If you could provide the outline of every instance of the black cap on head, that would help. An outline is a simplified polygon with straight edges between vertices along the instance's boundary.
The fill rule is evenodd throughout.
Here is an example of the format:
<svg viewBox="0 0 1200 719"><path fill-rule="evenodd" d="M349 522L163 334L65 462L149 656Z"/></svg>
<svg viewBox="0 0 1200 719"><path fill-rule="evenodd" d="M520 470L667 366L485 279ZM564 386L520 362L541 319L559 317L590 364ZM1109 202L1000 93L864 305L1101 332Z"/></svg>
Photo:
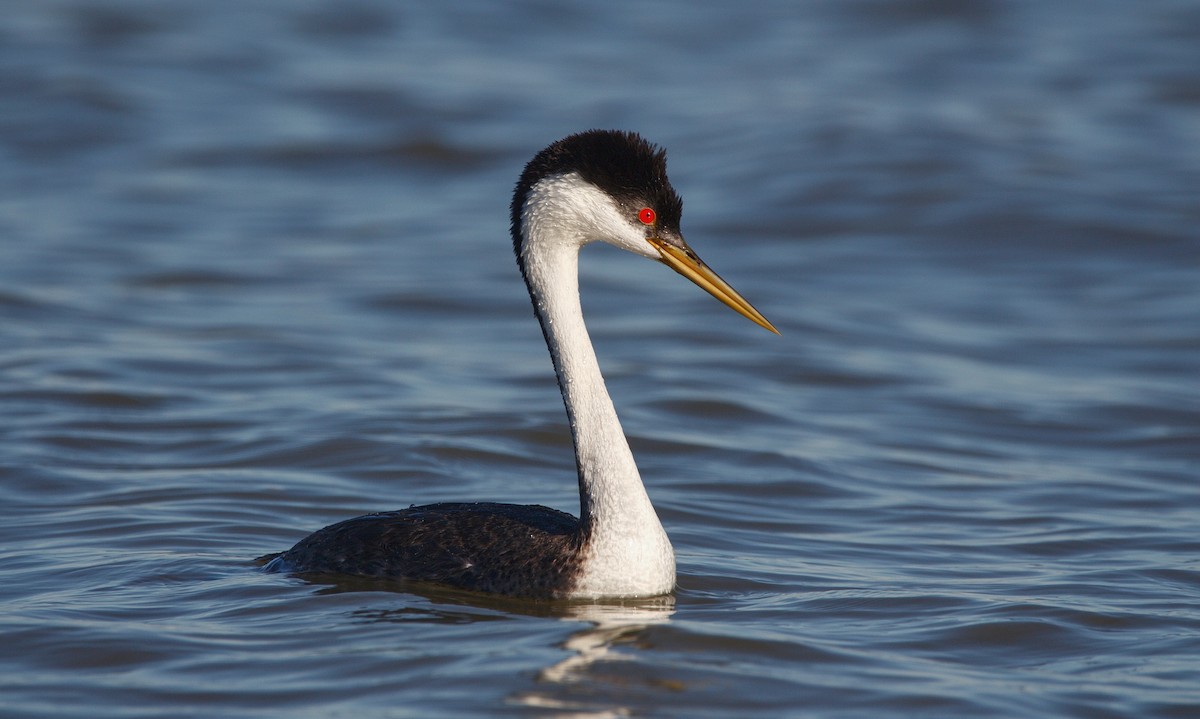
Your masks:
<svg viewBox="0 0 1200 719"><path fill-rule="evenodd" d="M609 130L590 130L559 140L539 152L525 167L516 186L511 207L511 227L514 243L519 251L521 214L528 192L540 180L550 176L574 172L610 195L622 206L635 213L642 207L651 207L657 215L657 225L665 232L678 236L683 201L671 185L666 173L666 152L645 140L638 133Z"/></svg>

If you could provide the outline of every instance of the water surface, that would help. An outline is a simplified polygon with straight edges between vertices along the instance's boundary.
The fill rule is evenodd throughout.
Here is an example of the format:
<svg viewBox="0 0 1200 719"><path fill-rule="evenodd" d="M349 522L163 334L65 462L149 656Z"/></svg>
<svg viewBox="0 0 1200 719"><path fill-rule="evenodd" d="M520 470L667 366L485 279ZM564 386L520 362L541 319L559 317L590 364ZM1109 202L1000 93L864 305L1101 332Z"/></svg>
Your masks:
<svg viewBox="0 0 1200 719"><path fill-rule="evenodd" d="M44 2L7 5L0 21L0 688L5 717L166 716L1190 717L1200 715L1200 204L1200 15L1192 2L867 2L575 5L468 3L417 8L379 2ZM591 126L635 129L670 149L672 179L685 198L684 231L697 251L783 330L778 339L736 316L664 268L600 246L584 252L583 300L608 382L652 496L680 557L675 596L636 602L533 604L402 586L316 583L260 572L252 561L338 519L419 502L485 500L540 503L576 512L574 461L548 359L509 251L506 204L522 164L548 141Z"/></svg>

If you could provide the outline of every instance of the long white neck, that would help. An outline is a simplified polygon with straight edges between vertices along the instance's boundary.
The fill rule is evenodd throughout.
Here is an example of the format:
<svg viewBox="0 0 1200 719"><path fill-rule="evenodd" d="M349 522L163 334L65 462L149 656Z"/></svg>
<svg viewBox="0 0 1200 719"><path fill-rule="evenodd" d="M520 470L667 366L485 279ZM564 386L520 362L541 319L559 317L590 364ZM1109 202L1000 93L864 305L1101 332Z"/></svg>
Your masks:
<svg viewBox="0 0 1200 719"><path fill-rule="evenodd" d="M581 498L580 518L585 538L585 569L574 593L580 596L648 596L672 591L675 579L674 552L647 495L602 376L584 321L578 287L578 254L586 239L571 236L562 223L546 217L545 207L532 200L527 205L522 260L525 277L550 350L569 419L576 454Z"/></svg>

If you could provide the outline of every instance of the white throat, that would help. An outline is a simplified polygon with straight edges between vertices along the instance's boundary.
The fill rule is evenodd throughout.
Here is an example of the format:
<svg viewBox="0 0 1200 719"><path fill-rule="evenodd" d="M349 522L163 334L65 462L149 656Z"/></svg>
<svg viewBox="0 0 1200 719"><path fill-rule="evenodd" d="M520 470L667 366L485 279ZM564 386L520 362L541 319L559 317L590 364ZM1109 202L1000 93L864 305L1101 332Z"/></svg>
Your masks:
<svg viewBox="0 0 1200 719"><path fill-rule="evenodd" d="M657 255L609 196L574 173L544 178L530 190L522 210L523 243L520 252L527 283L552 356L566 408L575 447L581 498L580 519L586 535L583 572L573 594L583 597L650 596L672 591L675 581L675 554L647 495L606 387L583 318L578 286L578 255L582 246L600 239L649 257Z"/></svg>

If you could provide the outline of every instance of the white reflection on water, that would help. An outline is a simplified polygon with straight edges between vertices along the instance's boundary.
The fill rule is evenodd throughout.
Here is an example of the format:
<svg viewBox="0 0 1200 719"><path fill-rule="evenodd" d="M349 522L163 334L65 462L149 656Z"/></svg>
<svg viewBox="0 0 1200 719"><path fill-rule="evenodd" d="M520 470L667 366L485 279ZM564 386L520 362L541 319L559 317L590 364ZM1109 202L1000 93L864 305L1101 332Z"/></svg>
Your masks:
<svg viewBox="0 0 1200 719"><path fill-rule="evenodd" d="M558 691L566 685L595 680L593 671L600 662L631 660L635 658L612 650L617 646L636 642L641 633L649 626L666 624L675 611L675 599L672 595L641 600L627 600L617 603L571 605L561 619L571 621L586 621L593 625L571 635L562 646L575 654L539 672L538 681L554 686L543 691L536 690L519 694L512 698L513 703L523 706L554 710L550 715L562 719L597 719L631 715L631 707L619 706L596 708L574 699L564 698Z"/></svg>

